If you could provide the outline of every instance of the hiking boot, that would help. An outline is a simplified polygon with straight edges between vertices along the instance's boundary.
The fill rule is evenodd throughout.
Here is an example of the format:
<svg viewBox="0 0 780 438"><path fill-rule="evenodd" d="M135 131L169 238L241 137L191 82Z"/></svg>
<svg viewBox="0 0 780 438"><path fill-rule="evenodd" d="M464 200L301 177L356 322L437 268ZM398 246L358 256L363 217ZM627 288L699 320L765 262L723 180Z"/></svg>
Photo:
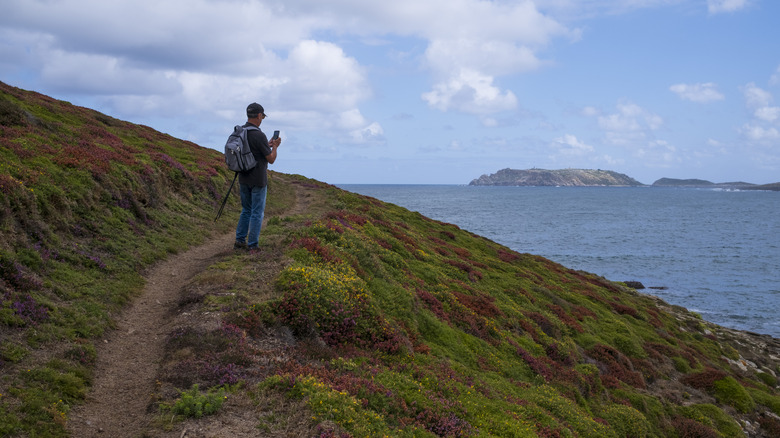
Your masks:
<svg viewBox="0 0 780 438"><path fill-rule="evenodd" d="M253 246L248 246L247 248L250 253L251 254L255 254L259 252L260 251L258 246L256 245L251 245Z"/></svg>
<svg viewBox="0 0 780 438"><path fill-rule="evenodd" d="M234 250L247 250L248 248L247 244L244 242L236 241L234 244Z"/></svg>

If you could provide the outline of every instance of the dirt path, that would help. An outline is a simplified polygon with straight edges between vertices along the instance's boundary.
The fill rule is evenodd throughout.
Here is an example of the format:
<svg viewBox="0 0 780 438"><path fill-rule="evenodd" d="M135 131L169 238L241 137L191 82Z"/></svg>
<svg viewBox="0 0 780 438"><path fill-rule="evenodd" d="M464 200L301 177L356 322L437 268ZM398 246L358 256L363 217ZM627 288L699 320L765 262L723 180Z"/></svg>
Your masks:
<svg viewBox="0 0 780 438"><path fill-rule="evenodd" d="M75 438L102 437L138 437L148 426L147 407L155 390L154 385L159 362L162 357L166 336L170 329L166 316L170 315L170 309L176 305L181 287L191 278L212 264L220 257L232 252L234 233L230 232L212 239L205 244L173 256L154 267L147 277L147 281L143 294L118 318L118 328L104 338L103 345L99 346L94 384L87 398L87 402L71 411L68 426L71 436Z"/></svg>
<svg viewBox="0 0 780 438"><path fill-rule="evenodd" d="M176 308L183 287L196 275L221 258L232 253L234 233L230 232L211 239L204 244L168 258L154 267L147 276L146 286L142 294L118 319L116 330L108 333L99 347L94 382L85 404L74 408L69 414L68 429L71 437L78 438L106 437L115 438L133 438L146 436L154 427L150 424L155 414L146 411L156 391L155 381L164 352L165 342L176 321L171 316L172 309ZM310 189L293 183L296 191L296 203L282 216L304 214L313 200ZM232 427L221 428L216 436L256 436L255 433L224 435Z"/></svg>

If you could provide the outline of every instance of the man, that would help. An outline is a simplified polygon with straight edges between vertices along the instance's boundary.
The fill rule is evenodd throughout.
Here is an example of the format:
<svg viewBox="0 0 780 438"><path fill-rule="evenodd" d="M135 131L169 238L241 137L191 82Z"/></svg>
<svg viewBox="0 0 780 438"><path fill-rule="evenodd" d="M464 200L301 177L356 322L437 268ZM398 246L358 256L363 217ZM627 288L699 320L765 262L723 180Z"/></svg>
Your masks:
<svg viewBox="0 0 780 438"><path fill-rule="evenodd" d="M256 249L258 245L260 232L264 215L267 191L267 166L274 163L277 157L277 149L281 141L280 137L269 141L265 133L258 129L252 129L247 132L247 139L251 151L257 161L257 166L248 171L239 173L240 192L242 209L236 229L236 241L233 249ZM263 107L257 103L251 103L246 110L248 120L244 127L254 126L258 128L266 116Z"/></svg>

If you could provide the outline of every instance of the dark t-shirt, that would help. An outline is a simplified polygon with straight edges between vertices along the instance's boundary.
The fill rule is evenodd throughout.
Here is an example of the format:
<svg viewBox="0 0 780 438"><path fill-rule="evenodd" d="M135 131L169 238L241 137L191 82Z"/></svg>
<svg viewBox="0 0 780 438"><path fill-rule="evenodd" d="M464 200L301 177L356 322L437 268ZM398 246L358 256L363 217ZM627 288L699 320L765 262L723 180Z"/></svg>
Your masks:
<svg viewBox="0 0 780 438"><path fill-rule="evenodd" d="M271 154L272 150L268 144L267 136L260 130L256 130L252 129L247 132L247 137L250 149L252 153L257 161L257 166L248 171L239 173L239 183L251 187L265 187L267 184L267 170L268 162L265 157ZM255 126L247 122L244 127Z"/></svg>

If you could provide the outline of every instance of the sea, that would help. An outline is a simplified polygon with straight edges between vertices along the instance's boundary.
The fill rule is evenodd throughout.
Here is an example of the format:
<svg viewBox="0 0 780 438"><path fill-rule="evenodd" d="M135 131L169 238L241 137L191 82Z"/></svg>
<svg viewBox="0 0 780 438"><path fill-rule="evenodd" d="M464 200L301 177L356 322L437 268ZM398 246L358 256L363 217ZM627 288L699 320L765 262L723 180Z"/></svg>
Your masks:
<svg viewBox="0 0 780 438"><path fill-rule="evenodd" d="M648 288L641 291L696 312L704 319L726 327L780 337L780 192L648 187L515 187L448 185L383 185L343 184L340 188L395 204L433 219L453 224L520 252L540 255L572 269L593 273L613 281L639 281Z"/></svg>

